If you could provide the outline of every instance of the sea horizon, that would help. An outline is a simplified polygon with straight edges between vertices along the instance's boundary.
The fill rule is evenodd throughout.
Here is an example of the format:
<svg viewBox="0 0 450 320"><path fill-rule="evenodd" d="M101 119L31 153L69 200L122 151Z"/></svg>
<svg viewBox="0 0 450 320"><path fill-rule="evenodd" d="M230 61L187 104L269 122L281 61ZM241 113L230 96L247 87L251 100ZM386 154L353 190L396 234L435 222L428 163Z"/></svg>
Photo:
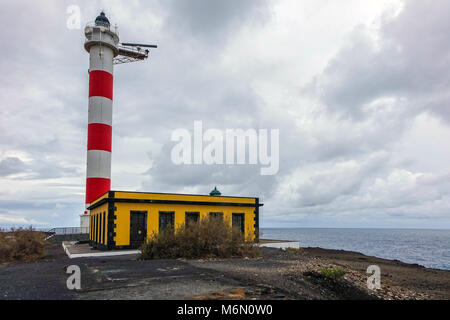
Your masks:
<svg viewBox="0 0 450 320"><path fill-rule="evenodd" d="M450 231L450 228L428 228L424 227L420 228L414 227L319 227L321 226L315 227L264 227L261 226L260 229L359 229L378 230L382 230L386 229L391 230L437 230ZM40 230L49 230L55 228L77 228L73 226L61 226L39 227L35 227L35 225L13 225L3 224L5 225L0 225L0 229L11 228L28 228L32 227L33 229Z"/></svg>
<svg viewBox="0 0 450 320"><path fill-rule="evenodd" d="M392 260L398 260L407 263L414 264L418 264L428 268L432 268L450 270L450 230L448 229L378 228L303 228L261 228L261 239L268 239L298 241L301 247L317 247L325 249L341 250L359 252L366 255Z"/></svg>
<svg viewBox="0 0 450 320"><path fill-rule="evenodd" d="M422 228L406 227L408 228L402 227L260 227L260 230L265 229L357 229L378 230L429 230L446 231L450 231L450 228Z"/></svg>

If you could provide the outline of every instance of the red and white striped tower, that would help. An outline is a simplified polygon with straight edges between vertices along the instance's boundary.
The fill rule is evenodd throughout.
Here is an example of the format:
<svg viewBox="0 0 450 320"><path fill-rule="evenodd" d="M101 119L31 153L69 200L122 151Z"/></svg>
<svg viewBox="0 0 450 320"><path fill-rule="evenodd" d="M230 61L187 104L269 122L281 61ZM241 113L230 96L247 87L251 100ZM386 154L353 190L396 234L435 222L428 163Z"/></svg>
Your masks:
<svg viewBox="0 0 450 320"><path fill-rule="evenodd" d="M88 136L87 143L87 170L85 203L87 208L91 202L110 190L111 184L111 162L112 140L112 118L113 96L113 60L118 54L118 48L119 38L117 34L110 29L110 23L103 12L96 18L95 23L88 25L85 29L86 42L85 43L85 49L90 53L89 82ZM86 209L85 214L89 214ZM86 226L86 222L81 224Z"/></svg>
<svg viewBox="0 0 450 320"><path fill-rule="evenodd" d="M85 207L84 215L81 215L81 222L82 232L87 232L89 225L89 213L87 209L90 203L110 190L111 184L111 162L112 140L112 115L113 93L113 65L146 60L149 54L149 49L142 48L157 48L157 46L149 44L119 43L119 38L117 32L111 30L109 21L102 11L93 24L89 22L85 29L86 42L84 47L90 55L89 80L89 102L87 154L87 169Z"/></svg>

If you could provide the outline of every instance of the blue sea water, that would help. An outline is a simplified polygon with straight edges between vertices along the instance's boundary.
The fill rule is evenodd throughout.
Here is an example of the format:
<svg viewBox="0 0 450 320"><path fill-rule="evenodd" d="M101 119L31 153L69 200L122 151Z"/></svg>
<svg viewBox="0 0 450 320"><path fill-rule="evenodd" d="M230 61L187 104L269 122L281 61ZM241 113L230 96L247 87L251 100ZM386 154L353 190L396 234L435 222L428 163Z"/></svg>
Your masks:
<svg viewBox="0 0 450 320"><path fill-rule="evenodd" d="M389 259L396 259L408 263L415 263L430 268L443 269L450 270L450 230L394 229L337 229L305 228L277 229L261 228L261 238L266 239L289 240L299 241L301 247L318 247L330 249L339 249L359 252L366 255Z"/></svg>

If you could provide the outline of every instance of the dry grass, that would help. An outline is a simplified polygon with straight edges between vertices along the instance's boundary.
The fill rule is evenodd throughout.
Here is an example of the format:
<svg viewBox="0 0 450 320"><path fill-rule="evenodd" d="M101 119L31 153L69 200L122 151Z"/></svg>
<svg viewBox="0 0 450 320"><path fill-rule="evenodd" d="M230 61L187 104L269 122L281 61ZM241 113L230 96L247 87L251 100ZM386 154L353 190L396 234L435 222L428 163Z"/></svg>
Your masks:
<svg viewBox="0 0 450 320"><path fill-rule="evenodd" d="M0 230L0 263L15 261L19 261L28 262L35 261L43 257L45 253L45 249L48 244L45 240L45 233L35 231L31 228L27 229L12 229L8 231Z"/></svg>
<svg viewBox="0 0 450 320"><path fill-rule="evenodd" d="M161 232L153 236L145 243L141 246L141 259L160 259L183 258L189 259L208 258L250 257L258 257L260 254L259 247L252 242L245 240L238 230L234 230L220 219L206 218L199 222L178 228L175 232Z"/></svg>

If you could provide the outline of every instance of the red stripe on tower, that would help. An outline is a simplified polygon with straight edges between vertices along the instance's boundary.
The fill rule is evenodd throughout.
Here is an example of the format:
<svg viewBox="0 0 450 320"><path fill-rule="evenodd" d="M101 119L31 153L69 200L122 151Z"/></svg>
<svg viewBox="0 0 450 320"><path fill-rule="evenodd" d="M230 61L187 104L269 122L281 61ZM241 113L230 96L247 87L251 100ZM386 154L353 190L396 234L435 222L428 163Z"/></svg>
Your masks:
<svg viewBox="0 0 450 320"><path fill-rule="evenodd" d="M87 150L99 150L111 152L112 150L112 126L100 123L89 123L88 126L88 143Z"/></svg>
<svg viewBox="0 0 450 320"><path fill-rule="evenodd" d="M86 202L84 203L88 204L99 198L101 196L110 190L111 184L111 183L110 179L102 178L87 178L86 181Z"/></svg>
<svg viewBox="0 0 450 320"><path fill-rule="evenodd" d="M89 97L98 96L107 98L113 101L113 75L107 71L99 70L92 70L89 74Z"/></svg>

